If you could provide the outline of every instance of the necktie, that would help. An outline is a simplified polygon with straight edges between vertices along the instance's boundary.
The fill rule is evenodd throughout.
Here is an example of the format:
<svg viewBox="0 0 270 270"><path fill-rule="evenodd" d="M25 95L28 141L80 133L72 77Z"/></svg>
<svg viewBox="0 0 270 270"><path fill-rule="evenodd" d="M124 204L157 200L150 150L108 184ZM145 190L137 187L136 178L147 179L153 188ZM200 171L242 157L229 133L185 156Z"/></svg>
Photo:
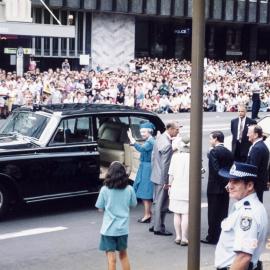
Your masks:
<svg viewBox="0 0 270 270"><path fill-rule="evenodd" d="M244 126L244 122L242 117L241 119L239 131L239 142L241 142L243 133Z"/></svg>

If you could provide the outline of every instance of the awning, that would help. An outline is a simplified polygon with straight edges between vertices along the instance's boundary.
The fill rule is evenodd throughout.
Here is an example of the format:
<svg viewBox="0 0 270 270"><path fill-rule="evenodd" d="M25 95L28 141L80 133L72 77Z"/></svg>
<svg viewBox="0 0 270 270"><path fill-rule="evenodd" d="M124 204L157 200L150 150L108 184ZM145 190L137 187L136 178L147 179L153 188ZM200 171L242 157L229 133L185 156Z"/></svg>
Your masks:
<svg viewBox="0 0 270 270"><path fill-rule="evenodd" d="M15 22L0 22L0 34L12 35L29 36L53 37L64 38L75 38L75 26L58 25L42 24L31 23Z"/></svg>

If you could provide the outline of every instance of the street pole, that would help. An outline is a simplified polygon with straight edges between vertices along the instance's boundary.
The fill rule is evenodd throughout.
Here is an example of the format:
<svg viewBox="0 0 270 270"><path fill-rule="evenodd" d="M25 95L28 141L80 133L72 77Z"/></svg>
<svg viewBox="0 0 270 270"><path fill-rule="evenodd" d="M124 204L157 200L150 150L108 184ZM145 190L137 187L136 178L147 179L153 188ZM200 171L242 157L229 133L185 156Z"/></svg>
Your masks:
<svg viewBox="0 0 270 270"><path fill-rule="evenodd" d="M191 91L191 119L190 132L191 136L190 151L190 170L189 199L190 197L189 206L189 235L188 258L188 270L200 270L200 238L201 216L201 178L202 156L202 135L203 95L204 59L205 26L205 0L193 0L192 29L192 62Z"/></svg>

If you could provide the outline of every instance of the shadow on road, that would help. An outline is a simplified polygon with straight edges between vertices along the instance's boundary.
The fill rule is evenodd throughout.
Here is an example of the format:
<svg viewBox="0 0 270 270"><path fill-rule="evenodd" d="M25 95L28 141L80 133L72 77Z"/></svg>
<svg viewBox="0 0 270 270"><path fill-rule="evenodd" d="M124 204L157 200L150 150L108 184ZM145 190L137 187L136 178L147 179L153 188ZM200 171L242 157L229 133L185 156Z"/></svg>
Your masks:
<svg viewBox="0 0 270 270"><path fill-rule="evenodd" d="M43 217L57 215L74 212L74 213L78 212L91 210L95 209L95 203L98 195L94 195L81 198L69 198L50 201L44 202L39 202L31 204L27 204L23 203L17 206L10 210L10 211L5 218L4 221L8 221L15 220L32 218Z"/></svg>

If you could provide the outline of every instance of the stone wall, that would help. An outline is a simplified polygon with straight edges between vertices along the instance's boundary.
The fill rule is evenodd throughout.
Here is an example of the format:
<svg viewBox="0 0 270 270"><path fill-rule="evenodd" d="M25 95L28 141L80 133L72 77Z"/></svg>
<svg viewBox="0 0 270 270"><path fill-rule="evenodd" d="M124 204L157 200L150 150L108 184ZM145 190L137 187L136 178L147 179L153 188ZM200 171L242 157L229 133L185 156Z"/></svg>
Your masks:
<svg viewBox="0 0 270 270"><path fill-rule="evenodd" d="M92 21L92 38L91 47L92 67L95 68L99 64L103 68L109 67L111 68L124 67L130 60L134 58L135 50L135 17L130 15L108 14L105 13L101 14L94 13Z"/></svg>

